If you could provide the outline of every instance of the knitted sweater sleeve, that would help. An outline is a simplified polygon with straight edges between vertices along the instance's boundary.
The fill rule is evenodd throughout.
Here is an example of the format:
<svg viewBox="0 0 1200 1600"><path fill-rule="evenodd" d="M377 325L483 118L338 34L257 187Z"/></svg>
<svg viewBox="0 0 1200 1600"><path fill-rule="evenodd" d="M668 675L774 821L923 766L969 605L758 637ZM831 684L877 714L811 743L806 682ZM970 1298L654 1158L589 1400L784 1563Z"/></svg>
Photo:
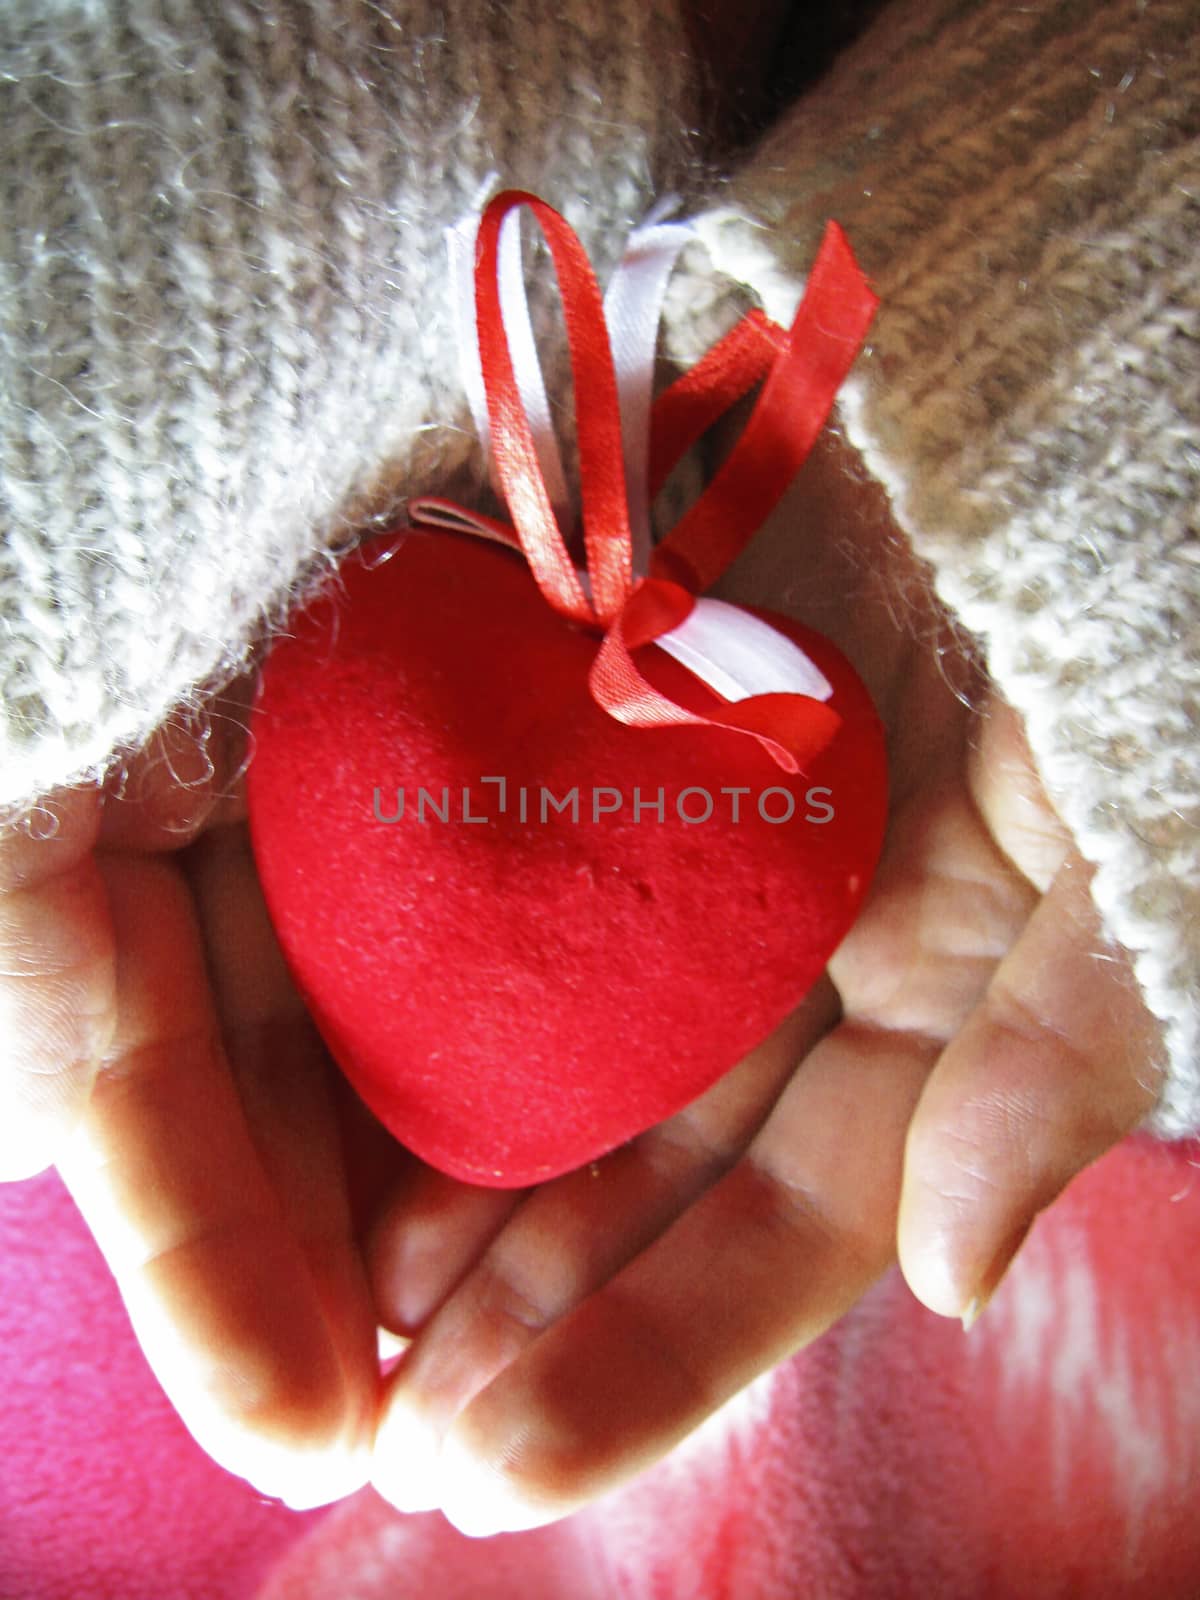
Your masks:
<svg viewBox="0 0 1200 1600"><path fill-rule="evenodd" d="M1147 1003L1165 1025L1171 1073L1150 1125L1165 1136L1200 1130L1200 832L1196 736L1200 664L1200 11L1192 0L1048 0L1032 8L979 0L897 0L784 120L700 223L717 268L755 290L773 316L787 321L825 218L839 219L882 297L882 310L841 404L845 430L889 492L897 520L932 566L941 596L980 641L997 685L1022 714L1044 779L1084 854L1097 865L1093 891L1110 933L1131 951ZM709 340L720 313L710 271L679 288L675 351L687 361Z"/></svg>
<svg viewBox="0 0 1200 1600"><path fill-rule="evenodd" d="M20 807L57 785L101 773L114 751L135 749L168 713L238 667L255 637L280 620L303 585L329 571L338 541L392 516L405 493L468 465L476 448L457 368L441 231L470 212L492 172L563 209L601 265L609 262L658 189L679 187L689 166L690 80L685 35L675 0L555 0L461 0L127 0L8 0L0 9L0 699L0 807ZM534 315L539 327L555 305L547 282Z"/></svg>

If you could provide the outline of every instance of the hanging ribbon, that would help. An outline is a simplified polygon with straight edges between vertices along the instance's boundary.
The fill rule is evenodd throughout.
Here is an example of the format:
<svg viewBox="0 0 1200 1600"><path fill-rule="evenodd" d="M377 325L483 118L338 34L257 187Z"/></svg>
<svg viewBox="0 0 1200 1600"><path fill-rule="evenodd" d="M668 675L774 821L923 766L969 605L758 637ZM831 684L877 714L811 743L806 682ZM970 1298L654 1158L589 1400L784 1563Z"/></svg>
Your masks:
<svg viewBox="0 0 1200 1600"><path fill-rule="evenodd" d="M708 725L751 735L790 774L801 770L830 742L841 720L827 703L829 685L793 642L740 608L697 598L741 552L783 494L825 423L833 400L859 349L878 304L836 222L828 224L796 317L787 333L754 311L653 404L648 450L623 438L621 393L641 416L623 419L645 433L646 316L627 277L631 298L611 297L628 327L619 382L600 292L582 245L563 217L532 194L508 190L486 205L475 238L475 324L494 471L512 519L512 527L449 502L428 498L409 504L413 521L480 534L520 549L544 597L562 616L604 634L588 680L593 699L616 719L633 726ZM504 221L524 206L533 214L547 240L560 287L576 399L581 511L587 574L580 574L570 557L554 503L563 499L542 419L536 439L529 415L531 341L518 332L521 377L515 367L507 328L527 326L511 290L520 241ZM648 560L635 547L627 469L636 475L634 507L652 499L680 458L717 419L761 382L762 387L745 430L713 480ZM709 685L715 705L703 713L682 707L652 686L639 668L634 653L654 642ZM639 235L641 293L655 299L654 327L670 267L685 239L679 225L658 224ZM552 493L544 463L551 463Z"/></svg>

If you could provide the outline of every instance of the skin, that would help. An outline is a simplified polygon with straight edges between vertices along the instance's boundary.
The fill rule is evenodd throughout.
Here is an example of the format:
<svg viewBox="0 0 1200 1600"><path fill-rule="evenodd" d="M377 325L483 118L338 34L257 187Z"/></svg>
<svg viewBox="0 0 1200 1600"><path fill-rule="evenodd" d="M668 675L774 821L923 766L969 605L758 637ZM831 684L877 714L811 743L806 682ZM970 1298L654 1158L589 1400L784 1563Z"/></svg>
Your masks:
<svg viewBox="0 0 1200 1600"><path fill-rule="evenodd" d="M1161 1042L1120 952L1104 944L1088 891L1088 872L1034 776L1020 725L931 601L923 574L891 525L883 497L836 438L825 439L779 514L724 584L725 595L792 611L829 634L860 668L889 729L893 805L883 860L868 904L822 981L783 1028L687 1110L591 1167L518 1195L472 1189L424 1169L371 1123L332 1067L287 976L267 919L249 850L242 787L248 682L162 732L117 783L63 792L0 838L0 1175L17 1179L56 1163L115 1272L146 1355L203 1447L263 1492L302 1507L334 1498L369 1480L402 1509L438 1504L467 1533L532 1526L570 1511L651 1463L745 1383L831 1326L896 1259L914 1293L935 1313L970 1319L987 1300L1040 1209L1145 1115L1155 1097ZM413 1341L395 1373L379 1378L377 1326Z"/></svg>

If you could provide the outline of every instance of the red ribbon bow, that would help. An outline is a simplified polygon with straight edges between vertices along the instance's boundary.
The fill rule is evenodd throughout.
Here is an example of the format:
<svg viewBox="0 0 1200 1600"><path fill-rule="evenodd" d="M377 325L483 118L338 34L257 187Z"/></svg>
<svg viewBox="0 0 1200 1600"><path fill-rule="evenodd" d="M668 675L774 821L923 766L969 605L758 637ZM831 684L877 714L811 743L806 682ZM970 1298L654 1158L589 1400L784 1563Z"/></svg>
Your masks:
<svg viewBox="0 0 1200 1600"><path fill-rule="evenodd" d="M759 312L752 312L656 401L652 412L649 491L652 499L685 452L736 402L762 380L762 389L738 443L702 494L653 553L648 577L634 575L616 376L600 291L581 243L561 214L529 193L508 190L491 201L481 218L476 249L475 294L479 345L496 469L512 520L512 528L445 502L427 499L409 505L412 519L473 529L521 549L546 600L566 618L604 632L588 681L594 700L614 718L632 726L709 725L749 734L790 774L799 771L829 743L841 721L836 711L813 697L791 693L758 694L732 703L715 694L720 710L705 715L686 709L652 687L635 664L634 652L683 623L697 595L712 584L741 552L783 494L817 438L878 306L838 223L829 222L793 323L787 333ZM504 216L522 204L532 211L548 242L560 287L576 397L582 520L589 587L582 584L551 506L511 359L499 290L499 235Z"/></svg>

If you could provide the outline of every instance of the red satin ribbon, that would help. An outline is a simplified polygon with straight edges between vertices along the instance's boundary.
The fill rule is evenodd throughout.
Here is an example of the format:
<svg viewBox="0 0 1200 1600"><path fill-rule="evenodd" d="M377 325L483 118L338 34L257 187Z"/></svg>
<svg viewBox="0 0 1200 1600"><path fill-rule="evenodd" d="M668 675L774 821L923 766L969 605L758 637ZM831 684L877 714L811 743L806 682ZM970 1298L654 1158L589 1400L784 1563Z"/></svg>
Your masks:
<svg viewBox="0 0 1200 1600"><path fill-rule="evenodd" d="M423 502L445 521L459 514L463 525L519 545L546 600L565 617L605 632L588 680L594 700L614 717L634 727L695 724L724 727L754 737L786 772L799 772L831 740L841 720L827 704L801 694L765 694L725 703L712 715L689 711L656 690L640 672L633 653L684 622L695 600L741 552L781 497L824 425L838 389L856 357L878 304L836 222L828 224L796 317L787 332L754 311L656 401L652 415L650 490L655 494L681 456L712 424L761 380L763 386L742 436L710 484L653 554L648 578L634 578L616 377L600 291L581 243L562 216L528 192L508 191L490 201L478 232L475 283L479 345L496 468L514 527L511 542L502 526L444 502ZM582 516L590 597L570 557L547 493L515 375L502 316L499 286L499 233L506 214L523 204L533 212L549 245L561 292L576 398Z"/></svg>

